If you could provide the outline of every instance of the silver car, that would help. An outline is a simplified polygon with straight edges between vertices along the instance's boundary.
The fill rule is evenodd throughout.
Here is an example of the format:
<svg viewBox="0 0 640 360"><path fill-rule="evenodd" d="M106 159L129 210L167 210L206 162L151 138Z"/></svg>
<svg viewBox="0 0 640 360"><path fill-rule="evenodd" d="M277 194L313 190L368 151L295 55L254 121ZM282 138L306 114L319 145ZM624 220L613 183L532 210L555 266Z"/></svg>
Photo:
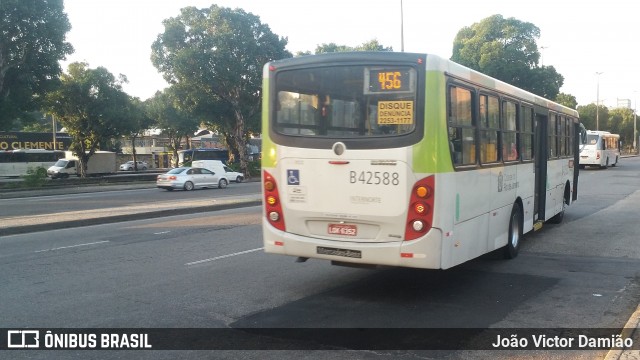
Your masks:
<svg viewBox="0 0 640 360"><path fill-rule="evenodd" d="M128 161L125 163L120 165L120 170L127 171L131 171L135 169L134 162L135 161ZM148 164L144 161L139 161L138 160L137 165L138 170L147 170L148 166Z"/></svg>
<svg viewBox="0 0 640 360"><path fill-rule="evenodd" d="M217 174L207 169L194 167L178 167L171 170L164 174L158 175L156 183L157 187L171 191L175 189L183 189L189 191L198 188L226 188L229 182L225 174Z"/></svg>

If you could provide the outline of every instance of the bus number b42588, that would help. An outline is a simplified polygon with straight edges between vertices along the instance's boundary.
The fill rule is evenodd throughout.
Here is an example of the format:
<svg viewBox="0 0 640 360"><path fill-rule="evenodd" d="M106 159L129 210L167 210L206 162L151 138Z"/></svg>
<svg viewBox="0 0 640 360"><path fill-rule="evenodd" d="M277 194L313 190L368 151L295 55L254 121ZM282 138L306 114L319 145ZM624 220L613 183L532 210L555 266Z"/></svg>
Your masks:
<svg viewBox="0 0 640 360"><path fill-rule="evenodd" d="M363 171L350 171L349 175L351 184L357 184L355 183L370 185L399 185L400 181L399 177L399 173L395 172Z"/></svg>

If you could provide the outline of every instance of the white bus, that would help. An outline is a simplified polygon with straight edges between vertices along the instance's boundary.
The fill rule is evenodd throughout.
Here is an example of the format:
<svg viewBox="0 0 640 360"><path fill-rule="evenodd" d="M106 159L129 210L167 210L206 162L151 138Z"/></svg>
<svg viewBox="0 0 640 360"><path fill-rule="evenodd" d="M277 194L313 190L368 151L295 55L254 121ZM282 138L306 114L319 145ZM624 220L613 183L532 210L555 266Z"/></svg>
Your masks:
<svg viewBox="0 0 640 360"><path fill-rule="evenodd" d="M19 149L15 150L0 151L0 177L17 177L27 175L29 170L35 171L38 168L44 168L46 176L46 170L60 159L65 157L65 151L59 150L31 149Z"/></svg>
<svg viewBox="0 0 640 360"><path fill-rule="evenodd" d="M586 136L586 141L580 149L580 156L579 163L581 168L588 166L596 166L602 168L606 168L609 166L615 167L619 161L620 153L620 138L619 134L611 134L610 132L602 131L594 131L588 130Z"/></svg>
<svg viewBox="0 0 640 360"><path fill-rule="evenodd" d="M265 252L294 256L301 262L311 258L326 259L337 265L361 266L378 265L446 269L500 248L507 259L516 256L524 233L539 229L545 221L561 222L566 207L577 199L578 169L578 137L581 128L577 112L437 56L424 54L384 52L358 52L304 56L271 62L265 65L263 73L263 155L262 159L263 205L263 239Z"/></svg>

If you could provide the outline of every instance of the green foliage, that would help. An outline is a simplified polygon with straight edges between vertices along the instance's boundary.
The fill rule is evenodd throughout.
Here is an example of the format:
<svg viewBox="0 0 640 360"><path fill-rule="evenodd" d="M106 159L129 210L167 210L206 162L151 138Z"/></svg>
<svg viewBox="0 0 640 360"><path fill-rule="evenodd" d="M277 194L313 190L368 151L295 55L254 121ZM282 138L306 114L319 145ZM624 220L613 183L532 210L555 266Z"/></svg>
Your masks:
<svg viewBox="0 0 640 360"><path fill-rule="evenodd" d="M18 130L36 120L31 111L37 110L45 93L55 87L61 70L59 62L74 50L64 39L71 26L64 11L63 0L34 1L16 0L0 0L0 28L1 32L0 43L0 130Z"/></svg>
<svg viewBox="0 0 640 360"><path fill-rule="evenodd" d="M259 160L249 161L247 167L249 172L244 174L249 176L246 177L248 178L256 176L260 176L261 166L261 161ZM228 167L234 171L238 172L242 172L238 163L230 163L232 164L228 164Z"/></svg>
<svg viewBox="0 0 640 360"><path fill-rule="evenodd" d="M203 122L214 125L222 132L231 148L240 155L240 162L246 166L246 155L247 129L258 129L261 109L262 73L264 64L270 61L292 56L285 48L288 39L273 34L267 25L261 23L258 17L239 8L233 9L213 5L209 8L199 9L192 7L183 8L180 15L163 21L165 30L152 45L152 63L169 83L176 85L176 91L185 110L189 109L200 116Z"/></svg>
<svg viewBox="0 0 640 360"><path fill-rule="evenodd" d="M99 149L101 144L121 135L132 128L129 119L132 103L130 97L122 91L121 84L127 80L122 75L118 80L102 66L91 70L86 63L71 63L68 68L68 74L63 74L61 78L61 86L55 91L47 94L47 103L50 110L56 117L59 123L65 127L72 139L70 149L77 155L81 165L80 170L81 177L85 177L86 165L90 157Z"/></svg>
<svg viewBox="0 0 640 360"><path fill-rule="evenodd" d="M620 139L624 146L633 146L633 132L634 112L632 109L624 108L617 108L609 111L605 130L615 133L620 134Z"/></svg>
<svg viewBox="0 0 640 360"><path fill-rule="evenodd" d="M157 92L152 99L147 101L147 115L154 120L157 127L163 130L163 134L169 139L169 149L173 152L174 166L178 167L178 155L177 151L181 148L182 139L187 138L197 130L199 123L198 119L192 115L192 113L183 109L176 93L177 86L173 85L162 92Z"/></svg>
<svg viewBox="0 0 640 360"><path fill-rule="evenodd" d="M505 19L500 15L493 15L469 27L465 27L460 30L454 40L453 49L451 60L468 67L548 99L555 99L564 81L563 77L557 72L553 66L538 66L540 55L536 42L540 35L540 30L535 25L512 18Z"/></svg>
<svg viewBox="0 0 640 360"><path fill-rule="evenodd" d="M583 106L578 106L577 110L579 114L580 120L583 124L587 130L604 130L608 132L606 122L609 116L609 110L606 106L601 105L597 107L594 103ZM598 125L597 127L596 122Z"/></svg>
<svg viewBox="0 0 640 360"><path fill-rule="evenodd" d="M393 47L386 47L382 45L375 39L374 39L355 47L352 47L344 45L338 45L333 43L318 45L315 50L315 54L328 53L339 52L362 51L393 51ZM308 54L310 53L299 53L301 55Z"/></svg>
<svg viewBox="0 0 640 360"><path fill-rule="evenodd" d="M41 187L46 180L47 176L47 170L42 167L35 168L27 168L27 175L22 176L24 186L29 187Z"/></svg>
<svg viewBox="0 0 640 360"><path fill-rule="evenodd" d="M577 101L576 97L572 95L563 93L559 93L555 99L555 102L559 103L563 105L572 109L576 109L578 104Z"/></svg>

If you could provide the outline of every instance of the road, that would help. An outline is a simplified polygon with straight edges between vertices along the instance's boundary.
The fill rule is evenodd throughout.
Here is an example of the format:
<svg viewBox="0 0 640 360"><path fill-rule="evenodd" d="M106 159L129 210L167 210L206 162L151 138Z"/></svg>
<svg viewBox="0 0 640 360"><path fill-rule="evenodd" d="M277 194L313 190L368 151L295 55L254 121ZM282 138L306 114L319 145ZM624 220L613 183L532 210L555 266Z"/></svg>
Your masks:
<svg viewBox="0 0 640 360"><path fill-rule="evenodd" d="M543 230L525 237L519 257L508 262L493 253L444 272L392 268L368 270L329 266L328 262L316 260L296 264L292 258L262 253L259 206L0 237L0 265L2 289L0 298L4 327L22 327L243 328L394 328L453 328L496 329L615 328L623 327L639 304L640 294L640 251L637 222L640 199L640 160L628 159L615 169L581 171L581 199L567 209L564 224L544 226ZM479 359L486 358L603 359L608 351L427 351L421 350L331 351L316 352L295 350L272 352L239 350L235 351L145 352L11 352L11 358L115 358L279 359L283 358L322 359Z"/></svg>
<svg viewBox="0 0 640 360"><path fill-rule="evenodd" d="M81 211L145 204L151 204L159 202L172 202L190 200L214 199L245 194L258 194L260 190L259 181L239 183L232 182L226 189L205 189L190 191L167 191L156 188L154 183L138 183L127 188L127 185L89 187L85 189L98 190L113 189L109 191L99 191L64 194L64 189L53 189L41 196L34 197L30 194L15 198L0 199L0 217L9 216L36 215L53 213L61 211ZM75 191L82 190L76 187Z"/></svg>

